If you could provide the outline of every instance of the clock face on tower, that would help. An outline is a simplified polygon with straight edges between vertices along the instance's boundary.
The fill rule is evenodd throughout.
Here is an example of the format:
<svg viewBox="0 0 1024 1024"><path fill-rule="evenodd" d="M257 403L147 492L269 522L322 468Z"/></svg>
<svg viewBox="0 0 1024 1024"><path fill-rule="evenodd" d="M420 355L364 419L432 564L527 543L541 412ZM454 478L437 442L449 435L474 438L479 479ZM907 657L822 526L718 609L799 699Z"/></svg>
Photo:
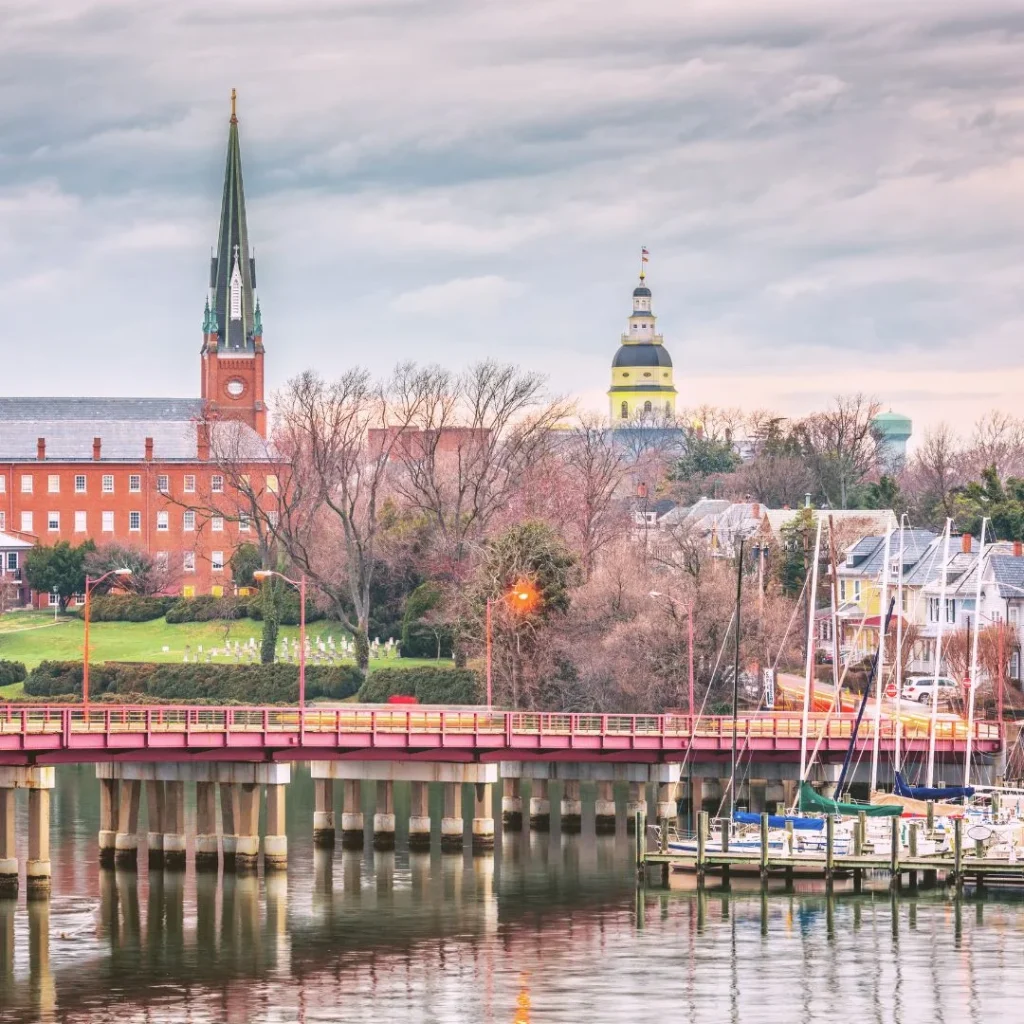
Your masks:
<svg viewBox="0 0 1024 1024"><path fill-rule="evenodd" d="M238 378L233 378L228 380L225 386L225 390L228 396L236 399L242 396L246 389L245 382Z"/></svg>

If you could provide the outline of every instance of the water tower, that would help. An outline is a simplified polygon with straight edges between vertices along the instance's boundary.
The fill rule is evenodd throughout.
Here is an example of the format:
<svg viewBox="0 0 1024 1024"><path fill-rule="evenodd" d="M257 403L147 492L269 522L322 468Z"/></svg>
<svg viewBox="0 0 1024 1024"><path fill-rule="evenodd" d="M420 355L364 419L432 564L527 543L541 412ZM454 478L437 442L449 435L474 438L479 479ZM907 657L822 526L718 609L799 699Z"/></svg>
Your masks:
<svg viewBox="0 0 1024 1024"><path fill-rule="evenodd" d="M912 434L912 422L909 417L890 411L882 413L873 418L872 424L881 436L881 458L885 470L890 473L898 471L905 463L907 443Z"/></svg>

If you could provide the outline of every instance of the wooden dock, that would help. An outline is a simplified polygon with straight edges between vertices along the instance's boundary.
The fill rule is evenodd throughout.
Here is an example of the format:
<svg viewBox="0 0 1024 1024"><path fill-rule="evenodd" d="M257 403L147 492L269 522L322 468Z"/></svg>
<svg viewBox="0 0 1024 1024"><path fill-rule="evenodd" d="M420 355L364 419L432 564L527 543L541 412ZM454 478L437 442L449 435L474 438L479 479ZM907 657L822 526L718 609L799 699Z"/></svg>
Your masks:
<svg viewBox="0 0 1024 1024"><path fill-rule="evenodd" d="M904 850L900 841L900 818L891 818L889 850L884 854L866 851L864 818L855 824L852 853L837 854L835 850L834 818L826 818L826 841L823 853L780 853L769 846L768 814L761 815L760 850L730 850L727 832L720 846L711 847L708 841L710 831L707 811L700 814L696 851L681 853L668 848L667 830L662 828L660 848L649 850L646 815L639 813L636 821L636 863L639 883L657 876L666 887L672 868L694 874L701 887L709 874L719 877L726 886L733 874L759 877L764 881L776 876L790 881L797 877L823 879L829 888L835 880L853 878L854 890L859 892L865 873L888 875L890 887L899 890L905 883L912 889L917 887L919 876L929 887L942 882L959 890L972 878L979 887L989 883L1024 885L1024 860L987 857L982 844L964 844L963 819L954 819L953 850L947 854L923 856L917 855L917 828L911 828L909 850Z"/></svg>

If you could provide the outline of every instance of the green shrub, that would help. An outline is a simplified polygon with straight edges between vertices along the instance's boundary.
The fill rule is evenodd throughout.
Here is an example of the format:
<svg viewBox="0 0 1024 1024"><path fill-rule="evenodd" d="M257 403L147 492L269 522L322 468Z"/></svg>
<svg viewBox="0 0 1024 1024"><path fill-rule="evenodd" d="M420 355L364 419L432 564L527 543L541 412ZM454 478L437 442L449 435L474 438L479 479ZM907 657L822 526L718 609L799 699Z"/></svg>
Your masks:
<svg viewBox="0 0 1024 1024"><path fill-rule="evenodd" d="M6 660L0 660L0 686L4 686L23 681L26 677L26 666L21 662Z"/></svg>
<svg viewBox="0 0 1024 1024"><path fill-rule="evenodd" d="M175 598L127 594L111 594L90 597L90 620L94 622L108 621L146 622L163 617L175 602ZM84 617L84 607L78 607L74 612L79 617Z"/></svg>
<svg viewBox="0 0 1024 1024"><path fill-rule="evenodd" d="M373 672L359 690L359 700L368 703L384 703L392 696L415 696L421 704L474 704L480 701L480 683L475 672L468 669L446 668L426 666L412 669L386 668Z"/></svg>
<svg viewBox="0 0 1024 1024"><path fill-rule="evenodd" d="M300 624L299 605L298 597L294 590L281 595L280 603L279 624L284 625L295 626ZM262 621L263 615L262 597L257 596L249 600L243 612L246 616L256 621ZM326 613L307 598L306 607L306 624L326 619Z"/></svg>
<svg viewBox="0 0 1024 1024"><path fill-rule="evenodd" d="M217 597L210 595L204 595L192 598L179 598L166 610L166 621L173 624L191 622L202 622L214 620L241 618L243 614L243 607L232 597Z"/></svg>
<svg viewBox="0 0 1024 1024"><path fill-rule="evenodd" d="M402 657L415 658L451 658L453 649L453 632L450 626L446 624L431 626L421 620L406 623L403 627L401 651Z"/></svg>
<svg viewBox="0 0 1024 1024"><path fill-rule="evenodd" d="M298 666L290 664L258 665L122 663L109 662L90 666L90 696L117 695L117 699L143 694L166 701L207 701L212 703L233 701L250 704L293 703L298 700ZM25 693L32 697L50 697L68 694L80 695L82 690L82 666L80 662L45 661L29 673L25 681ZM308 700L323 698L341 700L356 693L362 680L361 673L352 665L331 666L313 665L306 668L306 695Z"/></svg>

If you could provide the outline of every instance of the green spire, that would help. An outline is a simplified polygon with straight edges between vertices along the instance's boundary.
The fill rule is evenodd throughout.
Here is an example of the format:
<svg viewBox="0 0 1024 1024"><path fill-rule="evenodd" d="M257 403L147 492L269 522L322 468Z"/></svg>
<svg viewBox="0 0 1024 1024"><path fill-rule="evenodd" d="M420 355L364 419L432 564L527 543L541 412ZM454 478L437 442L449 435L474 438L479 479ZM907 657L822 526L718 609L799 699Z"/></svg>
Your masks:
<svg viewBox="0 0 1024 1024"><path fill-rule="evenodd" d="M212 312L210 307L209 298L206 298L202 328L204 335L218 332L218 324L216 316Z"/></svg>
<svg viewBox="0 0 1024 1024"><path fill-rule="evenodd" d="M254 336L261 337L263 333L263 329L261 311L258 296L256 302L254 316L254 327L253 332Z"/></svg>
<svg viewBox="0 0 1024 1024"><path fill-rule="evenodd" d="M250 257L247 230L236 107L236 93L232 90L231 114L217 249L211 261L210 287L213 300L210 316L214 329L219 335L219 349L231 352L245 352L254 350L255 316L254 306L255 284L255 259Z"/></svg>

